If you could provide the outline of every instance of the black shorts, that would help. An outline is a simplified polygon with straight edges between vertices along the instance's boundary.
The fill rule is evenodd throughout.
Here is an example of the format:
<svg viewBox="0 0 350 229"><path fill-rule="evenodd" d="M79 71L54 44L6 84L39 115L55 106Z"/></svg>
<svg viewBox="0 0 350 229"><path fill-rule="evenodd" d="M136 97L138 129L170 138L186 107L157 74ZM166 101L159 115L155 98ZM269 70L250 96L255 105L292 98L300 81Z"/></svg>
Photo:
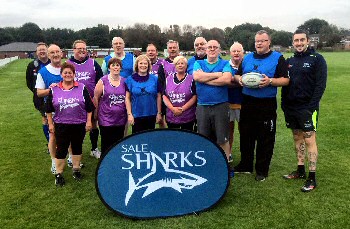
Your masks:
<svg viewBox="0 0 350 229"><path fill-rule="evenodd" d="M316 131L318 122L318 117L319 111L318 109L314 110L303 109L299 110L293 110L285 109L284 111L286 124L287 128L293 129L299 129L305 132L312 131Z"/></svg>
<svg viewBox="0 0 350 229"><path fill-rule="evenodd" d="M71 145L73 155L81 155L82 153L82 146L86 131L85 130L85 123L83 124L63 124L55 123L55 134L57 147L56 156L57 159L65 159L67 155L68 151L69 145Z"/></svg>

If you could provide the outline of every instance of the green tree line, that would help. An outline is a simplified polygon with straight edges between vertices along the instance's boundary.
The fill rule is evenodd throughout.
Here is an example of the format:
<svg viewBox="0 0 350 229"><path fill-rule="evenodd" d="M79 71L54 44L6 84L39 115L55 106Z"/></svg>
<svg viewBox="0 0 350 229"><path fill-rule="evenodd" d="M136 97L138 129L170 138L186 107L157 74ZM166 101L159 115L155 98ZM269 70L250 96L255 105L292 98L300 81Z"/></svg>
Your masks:
<svg viewBox="0 0 350 229"><path fill-rule="evenodd" d="M260 24L246 23L232 27L226 27L224 30L216 27L209 29L199 26L194 27L190 25L186 24L182 28L178 25L171 25L167 28L161 30L159 26L154 24L148 25L144 23L135 23L133 26L112 28L110 29L108 25L98 24L97 26L76 31L64 28L53 28L41 29L36 23L28 22L19 27L8 27L0 28L0 45L7 44L13 42L39 42L54 43L63 48L70 48L75 39L82 39L86 41L88 45L98 46L102 48L107 48L111 47L111 41L113 37L118 36L122 37L126 43L126 47L136 47L145 49L149 43L153 43L160 49L165 48L167 40L178 40L181 50L193 50L193 42L195 37L202 36L208 40L215 39L219 41L223 49L228 49L235 40L242 43L245 50L254 50L254 36L257 31L263 29L267 31L271 34L272 44L287 47L292 44L292 32L275 30L268 27L264 27ZM343 37L350 34L350 29L339 28L335 25L330 24L324 20L315 18L306 21L297 28L307 29L311 34L320 34L320 46L332 46L340 42Z"/></svg>

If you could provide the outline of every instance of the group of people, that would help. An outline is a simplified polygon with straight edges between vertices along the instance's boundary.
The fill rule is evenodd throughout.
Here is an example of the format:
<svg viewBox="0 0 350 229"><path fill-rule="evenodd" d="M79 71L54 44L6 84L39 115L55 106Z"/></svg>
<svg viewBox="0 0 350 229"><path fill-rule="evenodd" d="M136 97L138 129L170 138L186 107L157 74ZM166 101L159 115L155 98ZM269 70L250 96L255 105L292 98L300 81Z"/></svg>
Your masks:
<svg viewBox="0 0 350 229"><path fill-rule="evenodd" d="M270 50L271 38L267 31L261 30L255 34L255 51L244 56L244 50L241 44L236 41L230 48L231 60L225 60L220 56L221 50L220 43L215 40L206 41L204 37L197 37L194 42L195 55L189 59L179 55L179 42L171 40L167 42L168 58L160 59L155 44L149 44L146 49L146 53L136 57L124 51L125 43L119 36L112 39L113 52L105 57L101 68L97 62L87 56L86 43L80 39L73 44L74 57L61 65L61 53L58 45L49 45L48 50L48 58L42 58L46 45L39 42L37 52L38 59L28 65L27 74L27 83L29 82L28 71L34 73L36 80L36 86L27 84L34 93L35 107L42 113L44 133L49 130L49 148L53 162L56 166L55 177L56 185L64 185L63 171L67 154L71 151L73 162L73 177L77 180L81 180L80 164L85 131L89 131L92 142L98 138L100 128L102 156L116 142L125 136L130 125L133 133L156 128L156 123L161 128L178 128L200 133L218 144L225 153L228 161L231 160L235 121L240 132L240 141L241 161L230 171L231 177L235 173L252 173L254 169L254 154L256 154L255 169L257 181L263 181L267 178L275 144L277 109L277 87L282 87L282 106L288 128L292 129L298 162L297 170L283 177L287 179L306 178L305 165L306 150L308 152L309 168L309 176L301 190L305 192L313 190L316 186L315 172L318 152L315 138L319 103L326 86L327 70L326 63L322 56L308 47L309 39L307 32L298 29L293 36L294 55L286 60L281 53ZM242 81L242 75L255 71L262 75L258 89L245 86ZM92 144L92 155L97 146L97 142ZM42 102L41 97L45 97L46 102ZM48 128L46 125L46 116L48 120Z"/></svg>

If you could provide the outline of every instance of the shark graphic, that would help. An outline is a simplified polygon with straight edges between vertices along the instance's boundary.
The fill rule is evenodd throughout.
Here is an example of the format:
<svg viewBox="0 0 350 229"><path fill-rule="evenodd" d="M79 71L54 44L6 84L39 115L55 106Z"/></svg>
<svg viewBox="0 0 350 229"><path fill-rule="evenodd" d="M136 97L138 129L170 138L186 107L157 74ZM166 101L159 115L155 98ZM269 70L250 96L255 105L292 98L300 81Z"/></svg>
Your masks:
<svg viewBox="0 0 350 229"><path fill-rule="evenodd" d="M169 169L169 165L168 165L158 156L155 153L151 152L152 160L152 167L150 172L143 177L138 179L137 184L130 170L129 173L129 189L126 194L125 201L125 206L127 206L130 199L134 192L141 189L146 189L143 194L142 198L146 197L156 191L162 188L171 188L181 193L182 193L182 189L191 189L204 183L208 180L195 174L173 169ZM165 175L164 179L158 179L159 176L154 176L157 171L157 165L156 161L159 161L163 167Z"/></svg>

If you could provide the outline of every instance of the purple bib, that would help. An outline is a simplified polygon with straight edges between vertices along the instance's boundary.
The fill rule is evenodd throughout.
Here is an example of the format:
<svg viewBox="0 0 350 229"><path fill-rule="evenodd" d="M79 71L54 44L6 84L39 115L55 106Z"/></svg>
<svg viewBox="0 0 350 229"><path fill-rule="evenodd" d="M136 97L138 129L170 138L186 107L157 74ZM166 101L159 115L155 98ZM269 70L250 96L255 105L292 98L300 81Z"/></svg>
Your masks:
<svg viewBox="0 0 350 229"><path fill-rule="evenodd" d="M160 66L163 65L165 64L163 63L167 62L163 59L159 58L157 58L157 60L152 66L152 71L151 69L150 74L154 74L154 75L158 76L158 71Z"/></svg>
<svg viewBox="0 0 350 229"><path fill-rule="evenodd" d="M79 83L78 86L74 86L74 87L68 90L63 89L58 86L51 88L53 97L53 101L52 102L55 110L54 121L55 123L68 124L79 124L86 123L87 117L87 113L85 109L85 102L83 94L84 86L83 84Z"/></svg>
<svg viewBox="0 0 350 229"><path fill-rule="evenodd" d="M75 73L75 81L79 82L84 84L89 92L90 96L93 97L94 95L94 91L96 84L96 74L94 64L94 59L89 58L83 63L79 64L69 60L66 61L69 63L74 64L76 70Z"/></svg>
<svg viewBox="0 0 350 229"><path fill-rule="evenodd" d="M187 73L184 80L178 84L174 82L174 78L176 75L172 77L167 77L166 81L166 85L165 94L170 100L174 107L181 107L187 103L193 96L191 88L193 80L193 76L188 74ZM192 107L185 111L179 116L175 116L171 110L167 108L166 113L166 117L168 122L176 124L180 124L189 122L195 120L195 114L196 108L194 104Z"/></svg>
<svg viewBox="0 0 350 229"><path fill-rule="evenodd" d="M103 83L103 93L101 97L99 102L98 113L98 120L100 125L105 126L121 126L126 124L127 120L127 114L125 102L126 90L125 78L121 77L120 80L120 86L116 87L111 84L109 79L109 75L104 75L101 79Z"/></svg>

